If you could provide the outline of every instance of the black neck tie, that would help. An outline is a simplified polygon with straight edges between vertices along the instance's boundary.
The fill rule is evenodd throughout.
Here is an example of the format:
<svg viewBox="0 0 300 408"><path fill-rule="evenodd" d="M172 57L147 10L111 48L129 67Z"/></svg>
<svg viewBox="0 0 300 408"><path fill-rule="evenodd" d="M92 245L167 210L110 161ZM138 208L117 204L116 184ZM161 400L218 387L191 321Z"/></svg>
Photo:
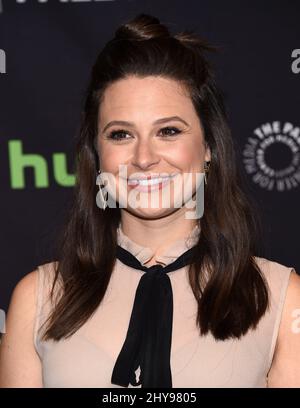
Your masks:
<svg viewBox="0 0 300 408"><path fill-rule="evenodd" d="M172 388L172 378L170 364L173 312L173 296L171 283L167 272L172 272L190 264L195 247L190 248L169 265L163 266L158 264L150 267L143 266L135 256L121 246L117 245L117 258L127 266L147 272L142 275L137 288L126 338L116 361L112 374L111 383L126 387L130 384L134 386L142 385L142 388L157 388L161 387ZM140 375L138 383L136 379L135 372L140 366Z"/></svg>

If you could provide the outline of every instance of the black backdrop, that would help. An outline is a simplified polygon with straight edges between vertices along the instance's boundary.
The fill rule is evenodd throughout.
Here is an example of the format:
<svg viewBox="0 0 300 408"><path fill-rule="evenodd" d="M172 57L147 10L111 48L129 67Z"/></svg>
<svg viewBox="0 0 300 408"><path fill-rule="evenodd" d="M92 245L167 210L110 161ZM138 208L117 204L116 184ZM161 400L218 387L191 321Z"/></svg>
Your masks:
<svg viewBox="0 0 300 408"><path fill-rule="evenodd" d="M69 1L65 0L32 1L1 0L0 7L0 155L1 198L0 202L1 234L0 308L6 311L13 287L21 278L41 263L52 259L55 255L54 243L72 195L74 137L78 131L84 91L91 66L98 52L120 23L141 12L153 14L169 25L171 32L183 29L193 29L216 45L221 46L221 52L212 59L217 71L218 80L224 92L233 136L239 142L238 161L263 216L266 252L268 258L300 270L299 230L300 176L299 156L300 144L300 120L299 113L300 91L300 5L299 1L277 0L270 1L174 0L170 1L154 0ZM27 163L35 166L21 168Z"/></svg>

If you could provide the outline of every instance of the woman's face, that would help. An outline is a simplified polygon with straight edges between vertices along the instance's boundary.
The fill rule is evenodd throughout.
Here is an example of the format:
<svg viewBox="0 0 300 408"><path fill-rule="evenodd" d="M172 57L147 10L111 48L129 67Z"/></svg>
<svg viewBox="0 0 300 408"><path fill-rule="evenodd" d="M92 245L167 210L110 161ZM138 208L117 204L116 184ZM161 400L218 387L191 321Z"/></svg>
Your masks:
<svg viewBox="0 0 300 408"><path fill-rule="evenodd" d="M155 76L140 78L132 76L115 82L105 90L102 102L99 108L98 125L98 139L99 167L102 173L109 173L110 177L107 186L110 196L119 202L121 208L138 216L150 218L162 217L178 210L183 211L183 204L193 197L203 174L204 160L210 160L210 150L205 145L203 132L199 119L189 96L181 84L171 79ZM133 180L132 185L128 184L128 178L151 177L150 183L145 180L139 183ZM165 176L163 183L156 184L158 176ZM196 179L196 173L201 173L200 178Z"/></svg>

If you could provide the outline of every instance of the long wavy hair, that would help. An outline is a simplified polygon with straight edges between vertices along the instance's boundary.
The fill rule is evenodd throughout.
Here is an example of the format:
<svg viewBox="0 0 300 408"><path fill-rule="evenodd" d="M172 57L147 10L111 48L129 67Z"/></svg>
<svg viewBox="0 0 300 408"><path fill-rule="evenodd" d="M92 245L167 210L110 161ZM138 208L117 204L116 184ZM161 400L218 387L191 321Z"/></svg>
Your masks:
<svg viewBox="0 0 300 408"><path fill-rule="evenodd" d="M184 31L174 35L155 16L140 14L130 21L123 24L116 30L114 38L108 42L100 52L93 66L85 97L84 108L75 153L76 180L73 203L60 240L61 251L55 269L55 278L52 285L51 298L55 298L55 285L61 282L61 291L46 322L47 327L41 339L58 340L69 337L77 331L101 305L116 261L117 228L121 219L119 206L101 211L97 206L95 199L98 189L95 182L99 164L98 152L95 146L98 132L98 113L105 90L112 82L134 75L141 78L152 75L166 77L178 81L186 86L204 130L204 138L211 151L211 159L208 183L205 189L204 214L201 219L201 230L194 257L188 271L189 281L198 305L196 323L201 336L211 332L215 339L241 338L250 328L254 330L269 306L269 290L267 282L256 260L260 250L262 224L254 203L242 187L244 183L237 164L236 147L230 131L224 105L224 95L217 85L212 66L204 54L217 49L191 31Z"/></svg>

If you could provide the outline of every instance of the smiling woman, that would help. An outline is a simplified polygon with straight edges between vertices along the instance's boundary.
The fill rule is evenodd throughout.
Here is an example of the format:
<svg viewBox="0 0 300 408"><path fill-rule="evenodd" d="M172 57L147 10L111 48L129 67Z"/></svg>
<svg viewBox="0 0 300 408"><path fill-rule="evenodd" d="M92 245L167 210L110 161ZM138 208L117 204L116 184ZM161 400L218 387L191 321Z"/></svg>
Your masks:
<svg viewBox="0 0 300 408"><path fill-rule="evenodd" d="M202 172L204 161L210 161L210 150L204 139L203 129L190 97L184 86L173 79L157 76L140 77L129 75L127 77L116 81L107 88L104 94L99 108L98 143L99 167L108 174L114 175L116 182L116 197L108 185L107 190L110 196L128 210L123 213L123 226L127 229L128 212L132 215L132 204L135 204L136 198L126 201L127 192L125 188L120 189L120 165L126 166L129 191L134 187L134 193L150 193L142 200L144 205L135 211L135 215L152 218L170 215L169 221L179 215L174 213L174 207L182 206L182 191L189 188L189 197L185 190L184 202L193 197L193 193L197 191L194 178L194 185L189 186L184 177L171 178L171 176L188 174L195 175ZM149 204L156 199L160 203L155 207ZM179 228L174 226L169 228L169 234L173 227L175 236ZM133 118L131 122L124 121L129 116ZM188 205L180 210L188 212ZM117 120L109 120L114 117L121 118ZM174 111L179 115L171 115ZM167 201L167 196L172 199ZM163 188L168 185L169 189Z"/></svg>
<svg viewBox="0 0 300 408"><path fill-rule="evenodd" d="M261 387L300 386L300 352L299 331L295 330L295 310L300 308L300 282L294 268L262 257L259 218L244 191L238 169L234 143L228 125L222 96L205 53L214 49L193 32L183 32L172 36L166 26L153 16L142 14L118 28L113 39L106 44L95 61L88 86L76 155L77 159L74 203L61 242L61 253L58 261L42 265L21 280L14 291L7 319L7 332L1 345L0 386L73 387ZM201 191L205 193L203 217L190 217L189 211ZM138 200L157 199L158 206L136 206L129 196L129 191ZM168 206L164 206L166 195L170 198ZM120 168L126 168L126 174L120 173Z"/></svg>

